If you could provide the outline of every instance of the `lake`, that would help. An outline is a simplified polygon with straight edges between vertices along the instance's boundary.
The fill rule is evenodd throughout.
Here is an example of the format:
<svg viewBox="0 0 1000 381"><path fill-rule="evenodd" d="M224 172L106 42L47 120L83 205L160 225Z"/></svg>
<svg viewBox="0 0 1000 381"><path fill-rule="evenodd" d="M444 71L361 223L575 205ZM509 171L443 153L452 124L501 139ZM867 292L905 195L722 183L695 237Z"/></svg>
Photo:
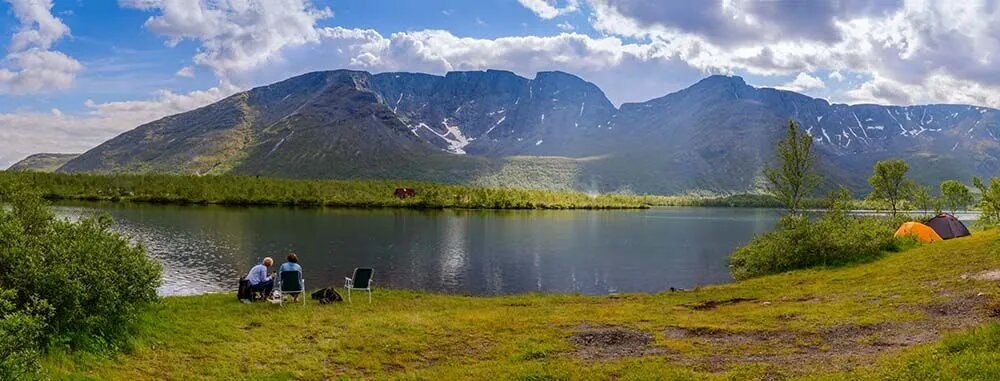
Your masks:
<svg viewBox="0 0 1000 381"><path fill-rule="evenodd" d="M497 211L453 210L237 208L214 206L177 206L112 203L59 205L56 212L69 218L96 212L107 212L115 218L115 229L146 247L150 255L164 264L164 282L158 291L163 295L183 295L236 289L237 278L265 256L272 256L279 265L290 251L298 254L309 289L338 285L357 267L375 267L375 287L401 288L463 294L486 295L532 292L575 292L593 294L616 292L650 292L730 281L726 260L733 249L748 242L754 235L772 230L779 214L774 210L730 208L656 208L645 210Z"/></svg>

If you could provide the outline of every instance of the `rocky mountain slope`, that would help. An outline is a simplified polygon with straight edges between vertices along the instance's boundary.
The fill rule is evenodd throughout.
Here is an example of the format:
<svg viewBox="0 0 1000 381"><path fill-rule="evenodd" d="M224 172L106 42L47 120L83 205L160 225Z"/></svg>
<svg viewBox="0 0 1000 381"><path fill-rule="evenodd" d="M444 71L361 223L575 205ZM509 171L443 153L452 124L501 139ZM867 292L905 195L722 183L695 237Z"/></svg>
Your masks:
<svg viewBox="0 0 1000 381"><path fill-rule="evenodd" d="M8 170L15 171L29 171L54 172L71 160L79 156L79 154L40 153L30 156L12 165Z"/></svg>
<svg viewBox="0 0 1000 381"><path fill-rule="evenodd" d="M796 119L815 140L829 183L843 184L861 190L875 160L898 157L910 161L914 176L926 182L1000 173L1000 111L967 105L892 106L834 104L789 91L748 86L740 77L711 76L688 88L657 99L615 107L597 86L565 72L541 72L532 80L505 71L455 72L442 76L411 73L370 73L343 70L311 73L244 92L205 107L152 122L125 133L68 162L59 171L207 173L225 173L296 177L368 178L404 178L498 186L569 188L591 191L631 191L640 193L745 192L758 188L760 169L773 158L773 143L782 135L788 119Z"/></svg>

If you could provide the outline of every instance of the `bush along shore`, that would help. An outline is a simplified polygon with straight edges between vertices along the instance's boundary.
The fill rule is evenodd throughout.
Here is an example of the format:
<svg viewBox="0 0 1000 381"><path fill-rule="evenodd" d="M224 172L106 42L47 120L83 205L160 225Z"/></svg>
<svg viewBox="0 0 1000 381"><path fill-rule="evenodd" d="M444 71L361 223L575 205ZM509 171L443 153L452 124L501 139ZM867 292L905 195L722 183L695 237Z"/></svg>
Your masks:
<svg viewBox="0 0 1000 381"><path fill-rule="evenodd" d="M38 359L52 349L101 353L113 353L122 349L137 327L133 322L146 313L149 306L157 301L156 288L161 278L160 264L149 258L142 247L133 245L129 240L110 229L111 221L106 216L86 217L74 222L57 218L40 197L24 187L8 184L0 188L0 200L4 205L0 210L0 380L18 380L38 377Z"/></svg>

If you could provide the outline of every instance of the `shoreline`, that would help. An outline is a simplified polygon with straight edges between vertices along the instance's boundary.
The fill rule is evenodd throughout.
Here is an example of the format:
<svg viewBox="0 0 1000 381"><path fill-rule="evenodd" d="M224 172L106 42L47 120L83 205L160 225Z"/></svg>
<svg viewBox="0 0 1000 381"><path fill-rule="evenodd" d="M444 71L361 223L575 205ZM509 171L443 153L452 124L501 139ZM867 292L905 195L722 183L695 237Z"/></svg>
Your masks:
<svg viewBox="0 0 1000 381"><path fill-rule="evenodd" d="M113 198L73 197L42 195L45 200L55 203L65 202L98 203L176 206L218 206L235 208L268 207L303 209L320 209L324 208L341 209L377 210L386 209L423 210L488 210L492 211L515 210L636 210L649 209L657 205L592 205L572 206L540 203L536 205L505 207L500 208L444 205L426 205L418 203L408 203L390 204L375 202L325 202L303 201L255 201L251 202L219 200L172 200L131 198L125 197Z"/></svg>

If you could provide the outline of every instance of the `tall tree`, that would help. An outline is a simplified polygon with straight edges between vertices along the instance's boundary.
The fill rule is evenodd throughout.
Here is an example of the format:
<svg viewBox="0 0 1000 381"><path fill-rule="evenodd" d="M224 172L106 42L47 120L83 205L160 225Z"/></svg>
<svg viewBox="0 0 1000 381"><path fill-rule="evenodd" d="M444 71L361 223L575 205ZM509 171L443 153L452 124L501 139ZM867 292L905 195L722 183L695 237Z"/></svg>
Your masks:
<svg viewBox="0 0 1000 381"><path fill-rule="evenodd" d="M874 191L869 196L873 200L883 201L888 205L891 212L891 216L895 217L902 203L909 195L913 186L905 177L908 170L908 165L902 160L883 160L876 163L874 167L872 176L868 180Z"/></svg>
<svg viewBox="0 0 1000 381"><path fill-rule="evenodd" d="M776 166L764 168L764 175L767 181L766 186L767 191L779 200L790 214L796 214L801 208L802 200L814 190L822 179L815 171L816 155L813 149L813 139L807 134L802 133L798 124L793 120L789 120L786 137L779 141L776 147Z"/></svg>
<svg viewBox="0 0 1000 381"><path fill-rule="evenodd" d="M977 223L981 226L995 226L1000 223L1000 178L995 177L990 179L990 183L987 185L978 177L973 177L973 185L980 190L981 196L981 200L979 204L982 213Z"/></svg>
<svg viewBox="0 0 1000 381"><path fill-rule="evenodd" d="M935 200L931 194L930 189L928 186L919 185L914 187L911 193L911 199L914 205L919 209L921 213L926 215L932 206Z"/></svg>
<svg viewBox="0 0 1000 381"><path fill-rule="evenodd" d="M940 186L941 194L946 206L949 207L953 214L958 210L966 207L974 201L973 197L966 185L956 180L945 180Z"/></svg>

